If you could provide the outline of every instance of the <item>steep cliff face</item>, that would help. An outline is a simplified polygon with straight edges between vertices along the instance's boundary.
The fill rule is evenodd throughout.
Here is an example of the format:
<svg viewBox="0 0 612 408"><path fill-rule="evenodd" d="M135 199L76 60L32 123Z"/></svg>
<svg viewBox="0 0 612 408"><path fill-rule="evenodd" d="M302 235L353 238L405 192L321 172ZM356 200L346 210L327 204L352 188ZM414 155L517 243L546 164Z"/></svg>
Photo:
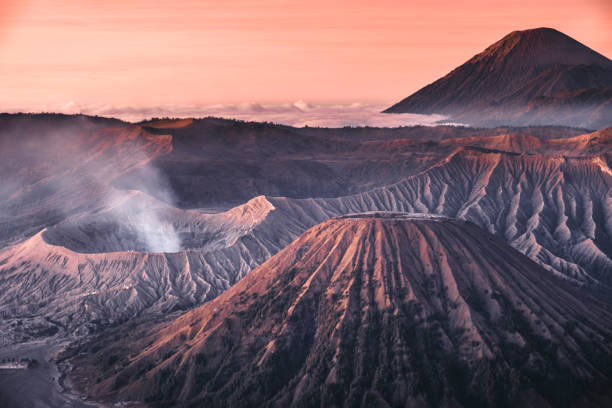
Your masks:
<svg viewBox="0 0 612 408"><path fill-rule="evenodd" d="M183 403L189 406L339 406L557 406L578 401L602 401L612 381L612 312L609 307L552 275L502 241L470 223L431 215L387 213L370 213L340 217L315 226L216 299L164 325L144 324L116 329L72 352L73 379L93 397L109 400L145 400L151 403Z"/></svg>
<svg viewBox="0 0 612 408"><path fill-rule="evenodd" d="M562 33L550 28L539 28L530 30L512 32L443 77L389 108L384 112L391 113L437 113L449 115L454 120L476 125L498 126L502 124L528 125L533 124L559 124L597 128L612 126L612 101L610 91L612 84L612 61Z"/></svg>

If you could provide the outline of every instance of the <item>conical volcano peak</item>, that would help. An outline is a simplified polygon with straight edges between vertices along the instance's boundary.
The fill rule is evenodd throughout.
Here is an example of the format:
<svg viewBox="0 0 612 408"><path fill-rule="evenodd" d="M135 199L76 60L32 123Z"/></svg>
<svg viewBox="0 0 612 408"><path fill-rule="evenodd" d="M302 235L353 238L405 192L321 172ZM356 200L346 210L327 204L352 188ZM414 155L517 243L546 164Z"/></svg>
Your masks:
<svg viewBox="0 0 612 408"><path fill-rule="evenodd" d="M612 61L563 33L552 28L543 27L539 28L511 32L500 40L490 46L473 58L474 63L489 56L501 61L510 57L516 63L535 67L539 66L560 65L597 65L601 67L612 67Z"/></svg>
<svg viewBox="0 0 612 408"><path fill-rule="evenodd" d="M485 126L513 125L558 125L599 129L612 126L612 114L612 61L583 44L552 28L538 28L511 32L443 77L428 85L383 112L390 113L442 114L448 116L450 120L470 125Z"/></svg>
<svg viewBox="0 0 612 408"><path fill-rule="evenodd" d="M73 361L74 374L93 395L108 398L180 401L187 406L219 406L244 407L401 406L436 407L499 406L498 395L518 407L520 401L529 397L555 405L578 398L580 390L571 389L550 393L568 383L594 383L593 387L609 387L611 346L605 339L612 335L612 313L603 305L552 276L534 262L472 223L424 214L378 213L355 214L334 218L313 227L219 297L161 326L142 325L134 335L142 352L127 357L128 348L102 338L84 347ZM118 370L103 363L109 354L127 363ZM100 375L93 382L86 372L92 364ZM393 374L388 383L379 380ZM122 332L105 335L123 337Z"/></svg>

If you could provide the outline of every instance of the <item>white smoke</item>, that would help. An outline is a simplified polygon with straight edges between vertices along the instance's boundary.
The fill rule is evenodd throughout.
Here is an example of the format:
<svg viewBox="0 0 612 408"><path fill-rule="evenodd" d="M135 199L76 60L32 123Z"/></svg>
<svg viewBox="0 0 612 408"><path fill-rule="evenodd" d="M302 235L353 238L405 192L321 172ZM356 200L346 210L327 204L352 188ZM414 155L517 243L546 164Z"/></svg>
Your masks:
<svg viewBox="0 0 612 408"><path fill-rule="evenodd" d="M135 243L129 247L150 252L177 252L181 250L181 240L172 222L172 210L176 205L176 197L166 178L150 161L143 151L134 151L130 159L139 164L133 171L137 173L137 177L131 177L130 190L114 187L107 204L108 212L112 217L112 221L117 222L124 229L128 229L130 235L135 235Z"/></svg>
<svg viewBox="0 0 612 408"><path fill-rule="evenodd" d="M138 194L125 201L121 206L114 207L109 213L113 215L111 221L118 223L120 227L120 230L124 230L127 236L134 236L134 242L129 244L129 248L149 252L177 252L181 250L181 241L179 236L172 223L172 220L168 216L168 206L156 202L153 198ZM129 192L124 192L118 191L117 194L129 194Z"/></svg>
<svg viewBox="0 0 612 408"><path fill-rule="evenodd" d="M19 214L34 214L29 218L56 221L66 220L75 225L101 225L133 238L134 242L130 249L158 252L178 252L181 248L181 240L174 227L171 215L176 199L171 187L163 174L150 162L151 156L137 140L125 141L118 149L106 141L105 137L113 138L112 134L95 137L86 130L91 123L85 118L79 118L69 121L59 122L51 118L48 126L43 122L36 126L17 126L11 129L0 129L0 167L3 171L3 180L0 184L0 222L18 222L25 226L23 232L28 231L29 220ZM139 177L135 178L129 187L133 192L112 184L115 178L134 171L138 172ZM96 236L95 231L92 240L102 239L103 233ZM26 118L23 123L37 122ZM94 241L92 251L97 247Z"/></svg>

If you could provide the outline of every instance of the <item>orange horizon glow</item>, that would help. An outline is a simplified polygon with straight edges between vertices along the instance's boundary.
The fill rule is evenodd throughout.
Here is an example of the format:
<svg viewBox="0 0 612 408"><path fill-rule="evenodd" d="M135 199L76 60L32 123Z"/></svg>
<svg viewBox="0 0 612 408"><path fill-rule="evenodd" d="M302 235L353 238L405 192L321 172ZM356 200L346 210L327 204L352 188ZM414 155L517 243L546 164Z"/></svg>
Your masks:
<svg viewBox="0 0 612 408"><path fill-rule="evenodd" d="M26 109L70 103L142 106L180 104L259 102L266 103L302 100L317 102L339 102L350 101L394 103L445 74L511 31L545 26L557 29L608 57L612 56L612 6L605 0L571 1L567 0L469 1L341 1L334 0L301 2L276 0L200 1L89 0L26 0L17 2L0 1L0 84L0 110L18 107Z"/></svg>

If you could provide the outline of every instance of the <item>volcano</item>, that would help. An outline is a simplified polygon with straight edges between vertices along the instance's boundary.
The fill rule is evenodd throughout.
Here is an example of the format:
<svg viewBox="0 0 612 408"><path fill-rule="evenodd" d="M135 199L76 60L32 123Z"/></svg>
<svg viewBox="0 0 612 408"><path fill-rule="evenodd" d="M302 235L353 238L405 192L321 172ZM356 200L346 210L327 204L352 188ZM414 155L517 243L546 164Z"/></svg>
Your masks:
<svg viewBox="0 0 612 408"><path fill-rule="evenodd" d="M452 120L473 125L494 126L503 125L542 125L549 124L593 128L603 128L612 126L612 61L561 32L550 28L539 28L512 32L443 77L387 109L385 113L398 113L445 114Z"/></svg>
<svg viewBox="0 0 612 408"><path fill-rule="evenodd" d="M71 337L92 334L140 315L159 315L195 307L216 297L316 224L346 214L374 211L427 213L467 220L494 234L554 274L569 279L604 300L612 300L612 176L612 129L583 134L581 129L544 127L483 129L444 126L385 129L335 129L297 128L217 119L156 121L132 125L112 120L51 115L0 115L4 125L0 134L0 165L7 179L0 186L0 325L0 344L11 344L41 337L45 332Z"/></svg>
<svg viewBox="0 0 612 408"><path fill-rule="evenodd" d="M432 215L384 212L346 215L316 225L220 296L170 322L158 324L139 322L109 330L97 339L67 351L74 383L94 398L109 401L146 401L154 406L222 406L316 407L331 406L385 407L414 406L556 406L576 403L588 405L609 402L612 376L612 313L610 307L554 276L533 261L470 222Z"/></svg>

